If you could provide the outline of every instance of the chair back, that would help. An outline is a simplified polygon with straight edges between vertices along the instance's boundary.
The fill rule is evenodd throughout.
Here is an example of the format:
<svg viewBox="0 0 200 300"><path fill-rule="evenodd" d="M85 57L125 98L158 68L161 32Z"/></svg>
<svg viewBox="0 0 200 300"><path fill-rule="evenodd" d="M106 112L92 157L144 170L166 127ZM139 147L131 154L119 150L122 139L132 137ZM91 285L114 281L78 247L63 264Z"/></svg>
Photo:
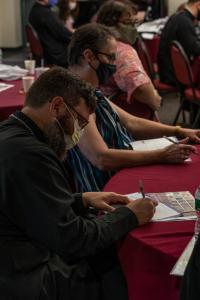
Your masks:
<svg viewBox="0 0 200 300"><path fill-rule="evenodd" d="M154 69L150 56L149 52L141 36L138 36L135 46L135 48L141 61L144 68L146 72L151 79L153 81L155 78L155 74Z"/></svg>
<svg viewBox="0 0 200 300"><path fill-rule="evenodd" d="M192 87L194 86L193 81L193 76L191 67L189 59L183 48L179 42L177 41L173 41L171 45L170 53L171 55L171 61L172 63L175 76L178 83L180 85L187 87Z"/></svg>
<svg viewBox="0 0 200 300"><path fill-rule="evenodd" d="M28 43L29 41L31 51L34 58L40 60L43 58L43 49L37 34L33 27L29 24L27 24L25 28L27 39Z"/></svg>

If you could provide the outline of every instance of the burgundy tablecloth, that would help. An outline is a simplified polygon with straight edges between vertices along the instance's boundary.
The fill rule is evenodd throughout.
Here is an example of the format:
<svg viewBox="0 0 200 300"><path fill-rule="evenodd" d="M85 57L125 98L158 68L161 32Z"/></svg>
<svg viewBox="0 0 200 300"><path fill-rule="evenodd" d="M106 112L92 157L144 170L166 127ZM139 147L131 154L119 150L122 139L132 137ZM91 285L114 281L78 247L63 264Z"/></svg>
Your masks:
<svg viewBox="0 0 200 300"><path fill-rule="evenodd" d="M181 253L193 234L194 225L194 221L182 221L180 222L153 222L132 231L124 240L121 244L119 252L119 256L128 281L129 295L129 300L179 300L180 278L174 276L170 276L169 273ZM200 181L200 157L193 154L191 163L185 163L181 165L162 165L138 167L122 170L113 177L104 188L105 191L113 191L126 194L138 191L138 180L143 179L146 193L151 192L182 191L188 190L193 194Z"/></svg>
<svg viewBox="0 0 200 300"><path fill-rule="evenodd" d="M0 92L0 121L1 121L5 119L12 113L19 109L21 109L24 103L24 94L21 94L20 91L22 87L22 81L20 80L15 80L17 81L12 81L6 82L6 83L15 85L14 86L14 87L8 89L2 92Z"/></svg>

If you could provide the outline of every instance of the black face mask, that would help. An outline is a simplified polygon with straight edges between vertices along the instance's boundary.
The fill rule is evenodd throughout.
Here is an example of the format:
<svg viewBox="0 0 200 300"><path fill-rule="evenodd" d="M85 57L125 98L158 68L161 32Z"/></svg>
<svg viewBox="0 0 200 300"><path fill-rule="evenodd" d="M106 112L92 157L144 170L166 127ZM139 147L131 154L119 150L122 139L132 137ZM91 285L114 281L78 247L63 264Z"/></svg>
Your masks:
<svg viewBox="0 0 200 300"><path fill-rule="evenodd" d="M108 80L110 76L111 77L116 71L116 66L112 64L109 64L100 62L100 63L97 69L95 70L97 75L100 86L101 84L105 84Z"/></svg>

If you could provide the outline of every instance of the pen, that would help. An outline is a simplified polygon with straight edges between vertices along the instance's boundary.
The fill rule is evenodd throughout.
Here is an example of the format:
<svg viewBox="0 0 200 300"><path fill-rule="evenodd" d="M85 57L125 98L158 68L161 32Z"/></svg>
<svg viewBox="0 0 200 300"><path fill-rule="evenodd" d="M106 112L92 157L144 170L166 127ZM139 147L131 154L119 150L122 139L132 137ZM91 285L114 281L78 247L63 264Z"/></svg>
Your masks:
<svg viewBox="0 0 200 300"><path fill-rule="evenodd" d="M139 188L142 195L143 199L145 199L144 186L144 184L142 180L139 180Z"/></svg>
<svg viewBox="0 0 200 300"><path fill-rule="evenodd" d="M165 136L162 137L173 143L174 144L179 144L179 142L177 141L175 141L169 137Z"/></svg>
<svg viewBox="0 0 200 300"><path fill-rule="evenodd" d="M175 141L169 137L165 136L162 137L166 139L169 141L174 144L179 144L179 142L177 141ZM194 154L199 155L199 153L197 152L191 152Z"/></svg>

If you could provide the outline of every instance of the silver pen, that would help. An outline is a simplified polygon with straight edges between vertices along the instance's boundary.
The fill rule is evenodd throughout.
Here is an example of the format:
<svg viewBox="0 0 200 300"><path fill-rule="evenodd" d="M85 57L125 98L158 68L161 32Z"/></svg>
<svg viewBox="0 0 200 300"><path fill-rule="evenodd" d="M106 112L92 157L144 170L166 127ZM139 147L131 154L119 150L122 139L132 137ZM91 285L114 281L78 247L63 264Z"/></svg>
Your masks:
<svg viewBox="0 0 200 300"><path fill-rule="evenodd" d="M144 184L142 180L139 180L139 188L142 195L143 199L145 199Z"/></svg>
<svg viewBox="0 0 200 300"><path fill-rule="evenodd" d="M177 141L175 141L169 137L165 136L162 137L166 139L169 141L174 144L179 144L179 142ZM193 154L199 155L199 153L198 152L192 151Z"/></svg>

